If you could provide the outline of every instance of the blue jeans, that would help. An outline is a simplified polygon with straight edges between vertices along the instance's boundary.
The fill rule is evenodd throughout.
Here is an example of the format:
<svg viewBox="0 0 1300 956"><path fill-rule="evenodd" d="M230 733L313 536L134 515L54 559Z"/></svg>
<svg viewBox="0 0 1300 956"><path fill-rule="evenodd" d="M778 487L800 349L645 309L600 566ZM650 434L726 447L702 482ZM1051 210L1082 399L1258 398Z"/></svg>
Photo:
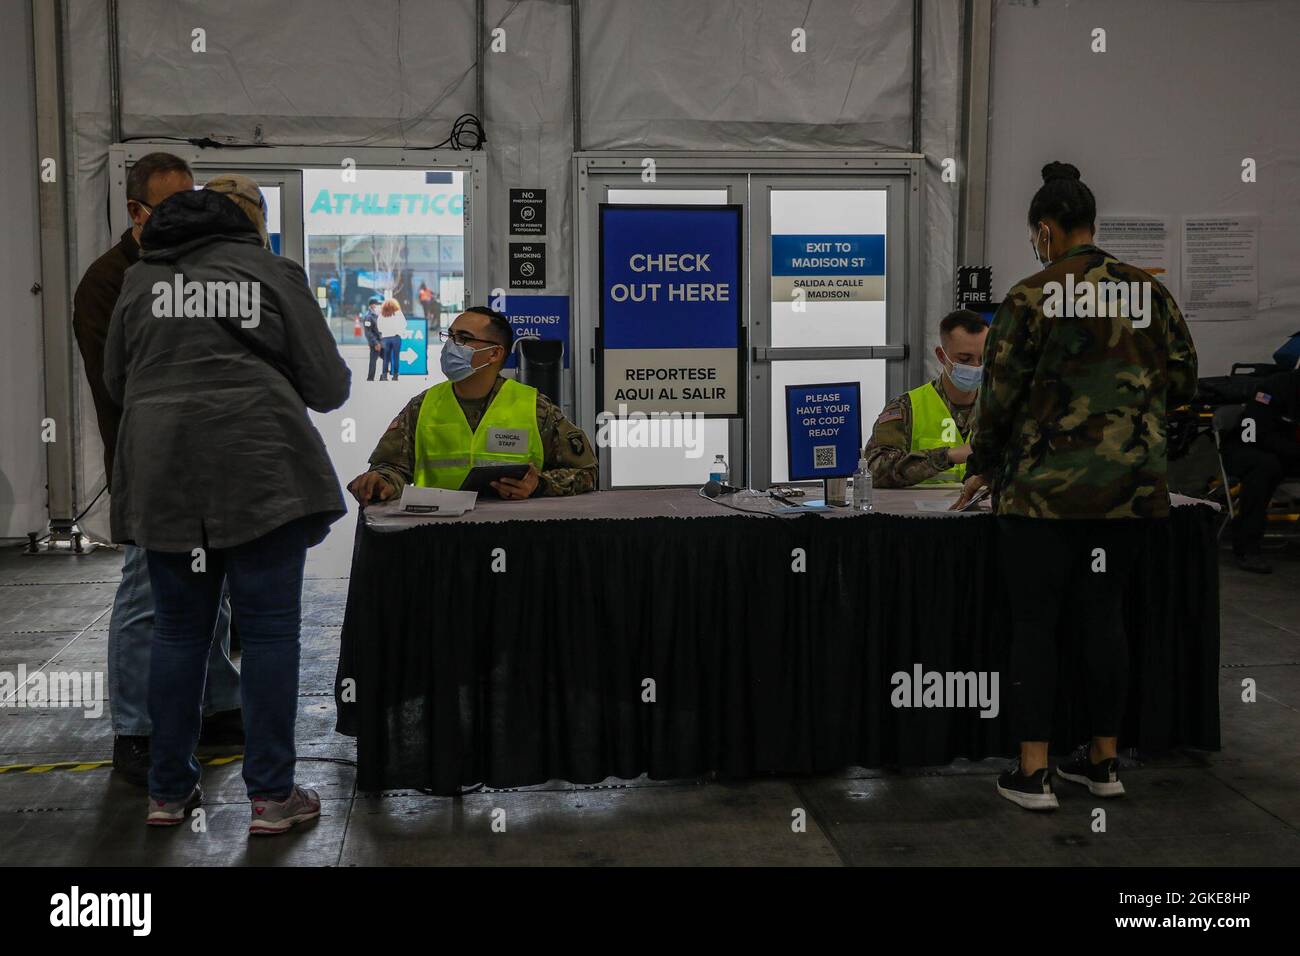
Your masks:
<svg viewBox="0 0 1300 956"><path fill-rule="evenodd" d="M382 338L383 360L381 374L397 377L399 373L399 356L402 340L400 336L391 336Z"/></svg>
<svg viewBox="0 0 1300 956"><path fill-rule="evenodd" d="M154 625L154 602L145 550L127 544L121 578L111 614L108 643L108 674L111 718L114 735L150 736L152 732L148 709L148 693L152 630ZM230 630L229 597L223 594L210 644L203 708L204 716L240 708L239 673L229 658Z"/></svg>
<svg viewBox="0 0 1300 956"><path fill-rule="evenodd" d="M294 736L298 693L301 592L311 519L298 519L244 545L206 551L206 571L194 572L190 553L147 552L156 605L149 690L149 711L154 725L148 790L153 797L176 800L186 796L199 780L200 769L194 755L200 729L200 706L207 655L207 643L218 609L223 580L228 580L233 616L239 630L242 650L241 685L245 733L244 779L249 796L282 799L293 790L296 753Z"/></svg>

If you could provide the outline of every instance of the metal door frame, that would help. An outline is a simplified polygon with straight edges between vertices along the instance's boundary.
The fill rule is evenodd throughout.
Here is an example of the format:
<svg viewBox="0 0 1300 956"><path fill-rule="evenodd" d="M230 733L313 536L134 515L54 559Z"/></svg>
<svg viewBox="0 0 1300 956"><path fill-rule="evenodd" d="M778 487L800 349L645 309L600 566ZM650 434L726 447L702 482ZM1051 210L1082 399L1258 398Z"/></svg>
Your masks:
<svg viewBox="0 0 1300 956"><path fill-rule="evenodd" d="M589 245L583 245L594 257L591 288L583 287L575 270L576 301L582 301L577 312L593 318L587 327L578 316L573 319L575 368L575 407L580 425L592 436L596 436L597 368L597 349L600 306L596 284L599 280L599 208L606 201L608 188L663 190L726 190L727 198L723 201L742 205L741 235L747 246L749 233L748 212L748 181L744 174L724 170L714 174L695 172L668 172L654 182L641 182L639 158L633 168L621 163L617 169L583 173L582 194L578 206L583 228L578 230ZM728 460L732 468L745 461L747 409L742 408L740 418L730 419L728 438ZM598 450L601 488L612 488L612 467L610 456ZM747 312L742 312L742 336L747 335ZM748 289L748 272L740 279ZM749 256L745 254L744 268L749 269ZM612 182L629 176L628 183ZM590 404L583 402L583 396L590 397Z"/></svg>
<svg viewBox="0 0 1300 956"><path fill-rule="evenodd" d="M115 236L127 228L125 183L128 166L150 152L162 150L177 155L202 172L242 172L261 184L282 186L282 253L305 267L305 236L303 231L302 168L342 168L348 159L359 169L455 170L466 173L464 220L466 283L466 306L489 304L487 159L484 151L448 150L409 150L385 147L318 147L294 146L241 148L205 148L172 141L135 141L109 147L109 186L112 222ZM296 200L290 203L289 188L296 189ZM297 230L291 243L290 226Z"/></svg>
<svg viewBox="0 0 1300 956"><path fill-rule="evenodd" d="M771 343L770 294L771 243L753 241L752 280L750 298L756 311L751 314L750 411L753 433L767 436L762 455L755 449L751 472L752 487L765 488L771 484L771 453L772 417L784 412L771 406L770 366L777 361L886 359L886 396L898 395L911 386L908 368L907 288L901 296L894 293L891 281L901 275L895 264L902 263L901 277L906 278L907 209L904 198L909 177L896 174L845 174L810 176L804 173L754 175L750 179L752 237L770 238L770 192L774 189L827 191L877 189L886 191L886 344L874 346L773 347ZM917 357L923 354L922 348L909 350Z"/></svg>
<svg viewBox="0 0 1300 956"><path fill-rule="evenodd" d="M593 436L596 428L595 349L599 310L598 209L611 176L636 176L638 188L718 188L719 179L744 180L744 194L735 194L729 185L729 201L744 204L748 304L742 320L748 340L750 381L744 425L731 431L732 463L745 461L745 484L765 488L770 476L770 385L764 380L761 391L752 374L774 358L888 358L887 389L893 394L918 385L924 374L924 320L921 314L923 157L920 153L762 152L677 151L647 155L647 151L612 150L575 152L573 163L574 226L573 299L574 406L577 422ZM754 183L774 177L815 184L814 188L834 188L835 177L884 178L889 191L887 263L896 263L899 270L886 273L891 293L886 325L889 344L864 350L846 349L782 350L773 356L768 320L770 242L763 241L754 249L759 220L754 211ZM656 182L639 183L645 159L654 159ZM750 455L749 434L762 435L763 453ZM753 326L755 303L764 303L764 320L757 330ZM602 487L608 487L608 456L601 456ZM765 206L761 220L765 231L770 217ZM754 340L758 331L766 338L761 343ZM902 340L894 341L895 328Z"/></svg>

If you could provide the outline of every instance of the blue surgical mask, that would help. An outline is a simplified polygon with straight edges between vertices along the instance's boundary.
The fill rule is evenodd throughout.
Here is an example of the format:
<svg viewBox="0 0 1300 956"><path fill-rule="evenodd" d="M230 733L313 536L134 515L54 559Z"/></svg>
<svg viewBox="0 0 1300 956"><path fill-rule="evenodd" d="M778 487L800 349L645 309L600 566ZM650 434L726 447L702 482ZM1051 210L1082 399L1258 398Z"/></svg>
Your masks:
<svg viewBox="0 0 1300 956"><path fill-rule="evenodd" d="M478 351L483 351L496 347L489 345L477 350L448 339L443 345L440 357L440 367L450 381L457 382L464 380L480 369L473 366L473 355Z"/></svg>
<svg viewBox="0 0 1300 956"><path fill-rule="evenodd" d="M976 391L982 382L982 367L957 364L944 351L944 355L952 364L951 369L947 370L950 380L959 391L966 392Z"/></svg>

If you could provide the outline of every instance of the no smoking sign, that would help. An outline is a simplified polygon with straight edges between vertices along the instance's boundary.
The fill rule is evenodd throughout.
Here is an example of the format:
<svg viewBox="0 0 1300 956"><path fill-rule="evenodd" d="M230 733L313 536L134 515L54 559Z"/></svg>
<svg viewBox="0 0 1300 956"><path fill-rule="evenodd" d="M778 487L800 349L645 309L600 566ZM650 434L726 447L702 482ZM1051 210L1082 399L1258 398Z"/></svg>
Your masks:
<svg viewBox="0 0 1300 956"><path fill-rule="evenodd" d="M544 288L546 284L545 256L547 247L542 243L509 243L509 284L511 288Z"/></svg>

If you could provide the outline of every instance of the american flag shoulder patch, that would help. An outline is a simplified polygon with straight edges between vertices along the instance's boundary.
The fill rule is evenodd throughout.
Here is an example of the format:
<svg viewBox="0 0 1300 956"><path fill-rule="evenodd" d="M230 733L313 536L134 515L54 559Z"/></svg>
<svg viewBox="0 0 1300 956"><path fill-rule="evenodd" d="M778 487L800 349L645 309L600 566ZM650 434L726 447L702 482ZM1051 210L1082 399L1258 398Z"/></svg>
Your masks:
<svg viewBox="0 0 1300 956"><path fill-rule="evenodd" d="M903 417L901 410L895 409L886 409L877 417L876 424L881 424L897 420L901 420Z"/></svg>
<svg viewBox="0 0 1300 956"><path fill-rule="evenodd" d="M1270 404L1271 400L1271 395L1262 391L1257 391L1253 400L1259 404L1266 405Z"/></svg>

